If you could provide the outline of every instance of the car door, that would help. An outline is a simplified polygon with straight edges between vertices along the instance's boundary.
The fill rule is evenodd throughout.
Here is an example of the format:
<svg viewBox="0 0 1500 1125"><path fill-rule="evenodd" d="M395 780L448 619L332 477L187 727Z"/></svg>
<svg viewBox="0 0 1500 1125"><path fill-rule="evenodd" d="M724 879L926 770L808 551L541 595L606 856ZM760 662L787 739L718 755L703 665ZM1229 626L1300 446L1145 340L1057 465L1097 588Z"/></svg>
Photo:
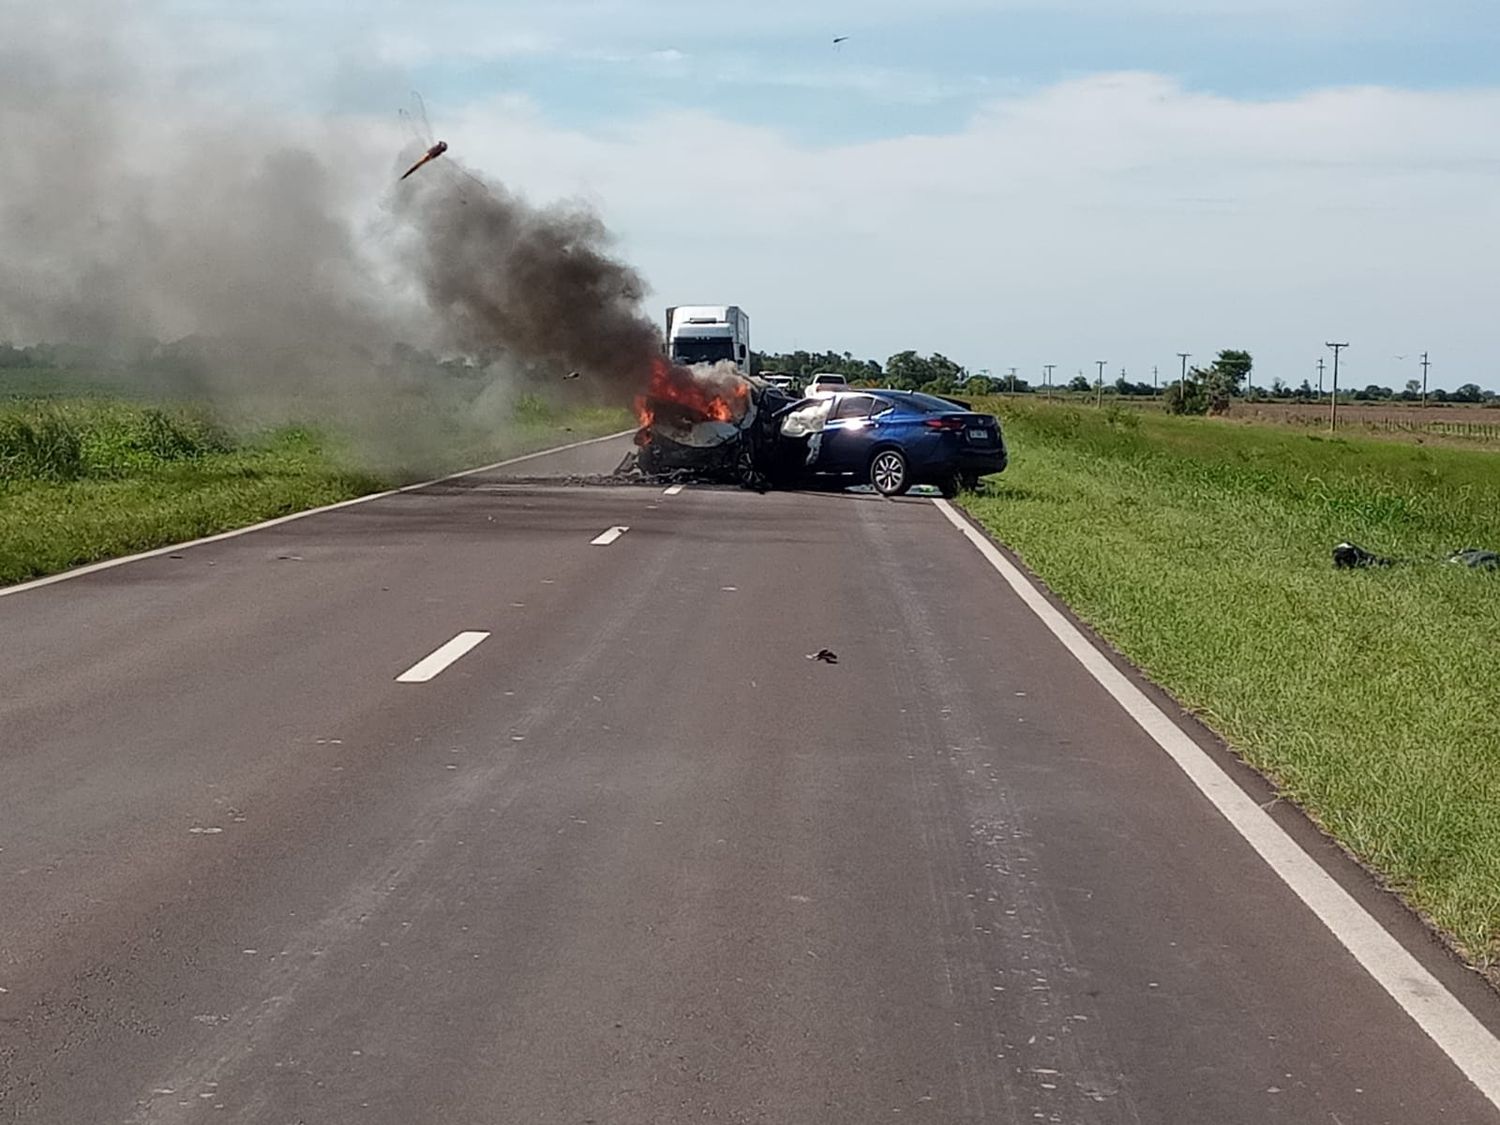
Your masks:
<svg viewBox="0 0 1500 1125"><path fill-rule="evenodd" d="M823 434L821 449L816 468L823 473L856 473L863 470L868 461L874 431L879 427L871 420L878 401L873 395L859 393L843 393L838 395Z"/></svg>

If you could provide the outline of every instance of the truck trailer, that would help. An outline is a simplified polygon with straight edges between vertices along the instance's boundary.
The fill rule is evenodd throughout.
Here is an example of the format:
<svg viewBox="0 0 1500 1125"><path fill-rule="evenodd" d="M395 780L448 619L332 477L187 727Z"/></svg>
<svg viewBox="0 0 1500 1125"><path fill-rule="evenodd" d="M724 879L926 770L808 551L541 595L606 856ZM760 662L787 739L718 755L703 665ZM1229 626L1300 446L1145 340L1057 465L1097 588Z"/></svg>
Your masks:
<svg viewBox="0 0 1500 1125"><path fill-rule="evenodd" d="M689 366L730 362L746 377L750 372L749 317L739 306L671 306L666 312L666 342L667 356L673 363Z"/></svg>

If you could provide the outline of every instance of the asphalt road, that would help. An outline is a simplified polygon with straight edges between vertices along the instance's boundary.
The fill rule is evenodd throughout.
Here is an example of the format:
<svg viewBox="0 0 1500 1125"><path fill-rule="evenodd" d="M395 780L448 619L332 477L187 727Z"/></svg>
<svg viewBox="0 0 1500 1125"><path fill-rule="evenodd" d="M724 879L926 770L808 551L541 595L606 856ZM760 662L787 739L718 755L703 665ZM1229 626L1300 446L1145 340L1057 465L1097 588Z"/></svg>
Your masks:
<svg viewBox="0 0 1500 1125"><path fill-rule="evenodd" d="M1500 1116L925 499L521 484L484 473L0 598L0 1120L57 1123L782 1122L1493 1123ZM1493 1027L1496 1004L1362 878L1303 830L1310 847ZM526 475L612 470L624 446L611 442L515 467ZM489 634L430 679L397 679L464 632ZM805 658L826 646L836 666Z"/></svg>

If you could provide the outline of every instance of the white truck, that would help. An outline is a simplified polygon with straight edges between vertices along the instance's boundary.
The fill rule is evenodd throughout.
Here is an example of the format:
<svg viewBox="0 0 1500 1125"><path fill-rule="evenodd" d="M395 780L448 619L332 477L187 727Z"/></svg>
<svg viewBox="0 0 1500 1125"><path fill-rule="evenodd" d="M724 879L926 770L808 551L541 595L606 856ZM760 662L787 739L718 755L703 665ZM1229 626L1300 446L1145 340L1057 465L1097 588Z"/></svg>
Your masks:
<svg viewBox="0 0 1500 1125"><path fill-rule="evenodd" d="M675 363L687 366L731 361L744 376L750 375L749 317L739 306L674 306L666 310L666 344L668 358Z"/></svg>

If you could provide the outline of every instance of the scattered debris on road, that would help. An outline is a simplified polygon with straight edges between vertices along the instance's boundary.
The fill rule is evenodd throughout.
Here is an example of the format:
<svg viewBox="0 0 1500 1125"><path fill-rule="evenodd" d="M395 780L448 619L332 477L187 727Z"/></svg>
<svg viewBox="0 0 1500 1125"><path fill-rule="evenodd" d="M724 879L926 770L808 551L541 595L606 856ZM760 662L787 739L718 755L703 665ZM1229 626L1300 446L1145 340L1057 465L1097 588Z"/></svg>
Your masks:
<svg viewBox="0 0 1500 1125"><path fill-rule="evenodd" d="M815 653L807 654L805 659L836 665L840 662L837 654L826 648L822 648Z"/></svg>

